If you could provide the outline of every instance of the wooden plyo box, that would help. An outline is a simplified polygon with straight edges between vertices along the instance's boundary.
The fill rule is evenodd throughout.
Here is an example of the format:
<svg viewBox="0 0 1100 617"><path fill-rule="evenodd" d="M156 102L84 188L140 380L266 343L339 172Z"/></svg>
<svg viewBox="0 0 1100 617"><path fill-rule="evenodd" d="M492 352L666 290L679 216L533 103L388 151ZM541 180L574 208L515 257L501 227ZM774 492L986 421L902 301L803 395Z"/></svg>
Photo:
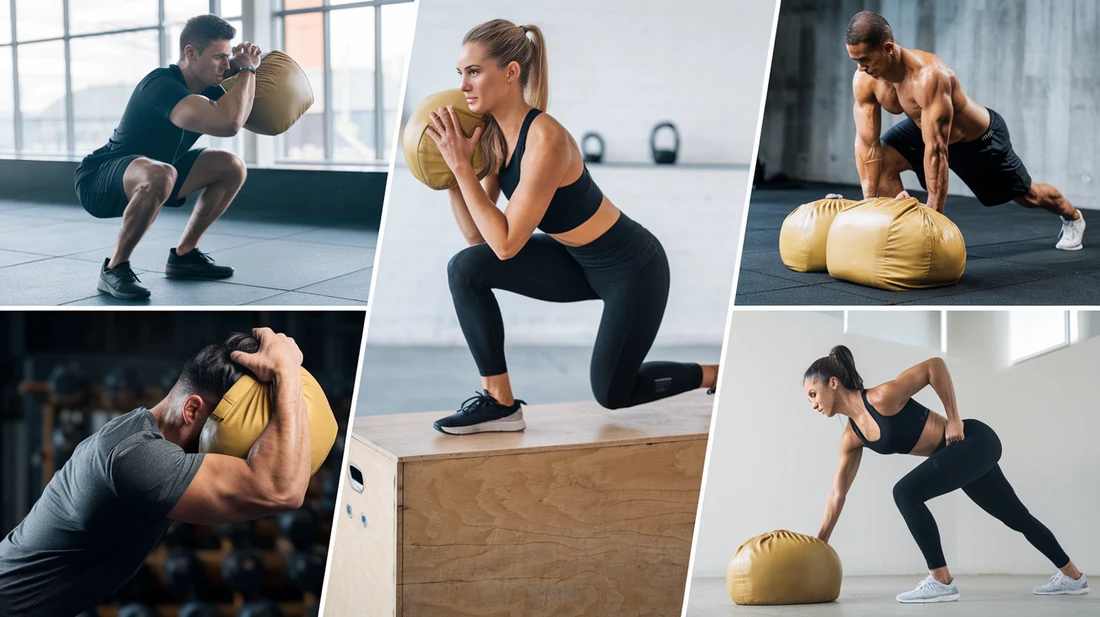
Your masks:
<svg viewBox="0 0 1100 617"><path fill-rule="evenodd" d="M387 415L355 418L343 476L323 606L325 617L378 616L553 616L680 615L702 476L713 398L697 392L638 407L610 412L591 402L525 407L526 432L449 436L433 431L432 422L446 413Z"/></svg>

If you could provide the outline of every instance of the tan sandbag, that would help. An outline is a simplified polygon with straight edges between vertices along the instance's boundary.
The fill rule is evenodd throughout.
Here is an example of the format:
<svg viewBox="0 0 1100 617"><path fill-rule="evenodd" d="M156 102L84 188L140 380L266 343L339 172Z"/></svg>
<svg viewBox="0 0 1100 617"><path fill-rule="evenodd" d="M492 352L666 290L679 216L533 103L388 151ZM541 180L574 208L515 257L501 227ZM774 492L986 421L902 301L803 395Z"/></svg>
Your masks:
<svg viewBox="0 0 1100 617"><path fill-rule="evenodd" d="M252 446L267 426L271 416L272 399L269 385L258 382L247 374L238 380L223 397L205 424L200 436L199 451L246 458ZM302 389L306 405L310 429L311 451L311 475L318 471L334 444L338 428L335 418L324 392L310 373L302 367L301 371Z"/></svg>
<svg viewBox="0 0 1100 617"><path fill-rule="evenodd" d="M729 563L727 570L727 590L733 602L743 605L801 604L830 602L837 599L841 590L842 568L839 556L827 543L816 538L783 530L778 530L752 538L740 546Z"/></svg>
<svg viewBox="0 0 1100 617"><path fill-rule="evenodd" d="M281 51L271 51L263 57L256 71L255 95L252 109L244 127L255 133L266 135L278 135L284 133L304 115L314 102L314 95L306 74L294 60ZM235 76L222 81L221 84L226 91L232 88L239 77Z"/></svg>
<svg viewBox="0 0 1100 617"><path fill-rule="evenodd" d="M457 185L457 181L432 138L425 131L431 124L429 114L442 107L453 106L464 134L468 137L472 136L474 130L482 121L481 116L470 111L462 91L457 89L452 89L429 96L416 107L405 126L402 141L402 147L405 159L409 169L415 177L430 188L437 190L449 189ZM480 148L476 147L472 163L479 180L488 174Z"/></svg>
<svg viewBox="0 0 1100 617"><path fill-rule="evenodd" d="M779 242L780 255L783 262L790 270L801 272L826 272L826 242L830 226L838 213L857 202L830 195L823 199L801 205L790 213L783 222L780 233Z"/></svg>
<svg viewBox="0 0 1100 617"><path fill-rule="evenodd" d="M844 210L835 217L829 231L826 249L828 272L833 277L859 284L888 290L919 289L953 285L963 276L966 260L965 242L958 227L944 215L919 203L917 199L874 198L860 202Z"/></svg>

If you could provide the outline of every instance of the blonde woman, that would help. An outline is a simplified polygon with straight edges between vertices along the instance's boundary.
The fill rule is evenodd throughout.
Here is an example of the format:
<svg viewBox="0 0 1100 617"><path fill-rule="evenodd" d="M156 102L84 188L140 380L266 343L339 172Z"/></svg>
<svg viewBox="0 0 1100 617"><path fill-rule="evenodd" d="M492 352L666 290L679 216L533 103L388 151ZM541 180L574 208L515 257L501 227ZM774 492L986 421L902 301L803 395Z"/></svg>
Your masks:
<svg viewBox="0 0 1100 617"><path fill-rule="evenodd" d="M644 362L661 323L669 291L669 265L661 244L650 232L620 211L599 189L585 165L578 147L565 128L546 112L548 94L546 43L540 28L497 19L472 28L464 38L456 65L469 109L485 119L468 139L459 127L454 109L442 108L432 114L429 131L459 183L449 194L454 217L470 247L456 254L448 265L449 284L460 325L481 375L483 391L464 402L457 412L434 423L435 429L452 434L524 430L521 401L514 398L505 361L503 321L493 291L497 288L552 303L603 299L604 309L591 361L590 378L595 400L608 409L629 407L715 384L718 366L670 362ZM470 161L479 144L491 173L480 183ZM509 202L503 212L495 205L502 190Z"/></svg>

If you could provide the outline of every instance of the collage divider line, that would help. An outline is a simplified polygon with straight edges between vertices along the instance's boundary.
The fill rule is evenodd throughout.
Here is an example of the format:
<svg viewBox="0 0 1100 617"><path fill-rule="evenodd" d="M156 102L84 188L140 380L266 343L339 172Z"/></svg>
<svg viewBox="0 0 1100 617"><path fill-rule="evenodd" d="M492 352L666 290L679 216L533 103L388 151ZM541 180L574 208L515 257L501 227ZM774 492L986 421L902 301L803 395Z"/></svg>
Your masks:
<svg viewBox="0 0 1100 617"><path fill-rule="evenodd" d="M341 463L338 474L339 486L330 524L330 536L328 545L321 593L318 600L318 615L324 615L325 603L327 598L331 573L333 550L337 538L336 526L345 488L344 477L348 459L354 419L356 415L367 345L370 318L378 276L379 265L383 245L386 219L390 206L390 197L393 186L396 163L396 154L399 148L408 79L416 40L416 27L419 20L420 2L415 0L416 14L413 21L406 65L400 90L395 120L394 133L379 225L378 238L375 248L361 340L361 348L354 383Z"/></svg>

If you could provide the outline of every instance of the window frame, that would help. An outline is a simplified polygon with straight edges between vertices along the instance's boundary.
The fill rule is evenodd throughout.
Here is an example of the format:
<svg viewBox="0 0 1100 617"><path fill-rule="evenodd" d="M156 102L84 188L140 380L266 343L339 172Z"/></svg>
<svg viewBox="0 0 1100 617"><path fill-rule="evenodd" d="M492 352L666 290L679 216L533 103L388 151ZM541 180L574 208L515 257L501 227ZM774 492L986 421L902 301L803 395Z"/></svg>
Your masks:
<svg viewBox="0 0 1100 617"><path fill-rule="evenodd" d="M282 0L271 0L272 33L277 33L278 47L285 47L285 16L322 13L323 25L323 92L325 107L322 113L322 139L324 155L323 160L288 159L281 137L276 149L274 159L277 164L300 165L322 164L327 165L369 165L388 164L390 156L386 151L383 60L382 35L383 7L387 5L410 4L416 0L364 0L336 5L332 5L330 0L323 0L320 6L284 10ZM364 161L337 161L333 159L335 151L335 119L332 102L333 88L331 46L331 14L336 11L374 6L374 143L375 159Z"/></svg>
<svg viewBox="0 0 1100 617"><path fill-rule="evenodd" d="M1078 313L1074 310L1061 310L1063 325L1063 341L1053 345L1017 358L1012 356L1012 338L1015 333L1011 322L1013 315L1032 312L1028 310L1016 308L1010 311L1008 315L1009 321L1009 364L1013 366L1070 346L1077 342L1079 327L1077 321ZM1041 309L1046 311L1051 309Z"/></svg>

